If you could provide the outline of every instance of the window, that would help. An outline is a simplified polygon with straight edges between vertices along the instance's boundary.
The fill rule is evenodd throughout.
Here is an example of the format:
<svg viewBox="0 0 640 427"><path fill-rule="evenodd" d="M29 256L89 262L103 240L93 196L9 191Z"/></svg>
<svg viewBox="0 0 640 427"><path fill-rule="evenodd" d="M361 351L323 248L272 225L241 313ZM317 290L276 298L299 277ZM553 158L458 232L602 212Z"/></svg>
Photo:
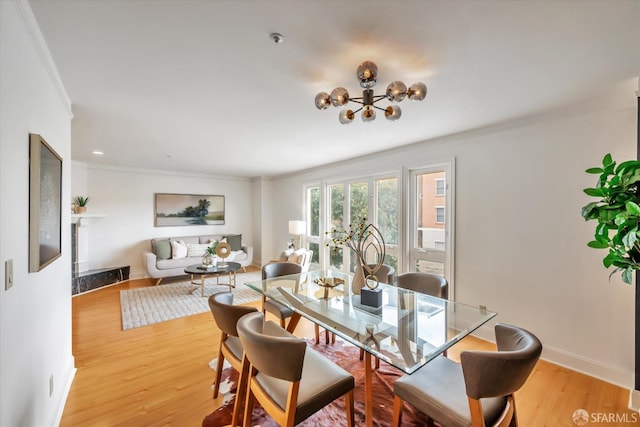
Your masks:
<svg viewBox="0 0 640 427"><path fill-rule="evenodd" d="M438 224L444 224L445 222L445 207L435 207L436 213L436 221L434 221Z"/></svg>
<svg viewBox="0 0 640 427"><path fill-rule="evenodd" d="M443 241L435 241L434 244L434 249L437 250L444 251L445 249L445 242Z"/></svg>
<svg viewBox="0 0 640 427"><path fill-rule="evenodd" d="M445 184L445 179L436 179L435 182L436 187L435 194L437 196L445 196L446 185Z"/></svg>

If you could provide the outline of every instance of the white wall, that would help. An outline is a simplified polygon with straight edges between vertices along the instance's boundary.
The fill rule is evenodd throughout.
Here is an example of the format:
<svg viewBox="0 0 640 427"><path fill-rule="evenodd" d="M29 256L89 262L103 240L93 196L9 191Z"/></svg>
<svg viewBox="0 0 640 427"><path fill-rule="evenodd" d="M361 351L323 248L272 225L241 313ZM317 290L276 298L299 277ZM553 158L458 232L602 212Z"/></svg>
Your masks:
<svg viewBox="0 0 640 427"><path fill-rule="evenodd" d="M5 277L5 261L12 258L14 266L14 286L5 292L4 285L0 288L0 426L42 426L58 424L74 372L74 361L71 351L71 321L70 218L68 209L62 209L62 257L37 273L28 273L29 175L28 133L39 133L63 159L62 200L69 199L70 175L70 104L28 5L22 1L0 1L0 261L0 277ZM53 395L49 397L49 378L53 375Z"/></svg>
<svg viewBox="0 0 640 427"><path fill-rule="evenodd" d="M74 162L72 166L73 185L72 195L88 195L91 199L87 213L105 215L105 218L90 218L87 230L89 247L88 261L90 269L131 265L131 278L149 277L142 259L143 251L151 250L149 240L154 237L211 234L242 234L242 244L253 245L253 190L250 179L202 175L165 171L106 167ZM154 227L154 197L155 193L209 194L225 196L225 225L169 227Z"/></svg>
<svg viewBox="0 0 640 427"><path fill-rule="evenodd" d="M580 208L590 200L581 190L594 184L594 177L583 173L586 168L599 165L604 154L610 152L619 160L635 158L635 79L612 89L607 95L584 105L567 108L545 116L521 120L482 130L426 142L273 180L273 217L289 217L294 209L301 211L303 204L301 186L308 182L389 171L401 173L403 168L426 166L431 163L456 158L455 297L457 301L474 305L483 304L499 313L497 321L515 324L529 329L539 335L545 347L545 358L627 387L631 386L633 373L634 287L624 284L617 275L610 282L600 260L606 253L587 248L595 226L581 219ZM493 323L478 331L481 336L493 338ZM278 242L287 235L281 230L273 241Z"/></svg>

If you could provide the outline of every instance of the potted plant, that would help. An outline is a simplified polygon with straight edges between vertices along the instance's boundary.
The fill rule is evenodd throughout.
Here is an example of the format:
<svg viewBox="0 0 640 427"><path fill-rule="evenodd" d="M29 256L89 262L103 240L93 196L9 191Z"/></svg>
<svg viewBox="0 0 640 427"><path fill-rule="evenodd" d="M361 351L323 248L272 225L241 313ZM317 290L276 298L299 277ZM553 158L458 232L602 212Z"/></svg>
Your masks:
<svg viewBox="0 0 640 427"><path fill-rule="evenodd" d="M202 257L202 265L205 267L209 267L213 265L214 263L214 257L216 254L215 250L216 252L217 243L219 242L214 242L209 246L207 247Z"/></svg>
<svg viewBox="0 0 640 427"><path fill-rule="evenodd" d="M76 196L73 200L74 209L74 213L79 214L85 213L87 208L87 205L90 199L88 196Z"/></svg>
<svg viewBox="0 0 640 427"><path fill-rule="evenodd" d="M587 169L586 173L600 175L595 187L582 190L588 195L599 198L598 201L589 203L582 208L582 215L587 221L595 219L598 223L595 230L594 239L588 243L589 247L600 249L608 249L608 254L603 258L603 263L606 268L615 267L610 276L618 272L622 272L622 280L630 285L632 281L632 271L640 269L640 161L636 160L627 161L617 164L612 158L611 154L606 154L603 159L602 166Z"/></svg>

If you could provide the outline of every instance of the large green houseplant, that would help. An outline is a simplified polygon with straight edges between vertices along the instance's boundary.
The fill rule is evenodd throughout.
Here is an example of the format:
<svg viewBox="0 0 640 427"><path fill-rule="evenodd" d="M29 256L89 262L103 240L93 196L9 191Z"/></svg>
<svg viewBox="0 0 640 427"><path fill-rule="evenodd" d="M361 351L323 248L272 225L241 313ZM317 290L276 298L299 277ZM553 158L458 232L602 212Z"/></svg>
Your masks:
<svg viewBox="0 0 640 427"><path fill-rule="evenodd" d="M582 190L588 195L599 198L599 200L588 204L582 208L582 216L587 220L594 220L598 222L595 231L594 239L588 243L589 247L600 249L608 249L608 254L603 258L603 263L606 268L615 267L610 276L618 272L622 272L622 280L626 283L632 284L632 271L640 269L640 163L637 159L616 164L610 153L603 157L602 166L587 169L586 173L600 175L595 187Z"/></svg>

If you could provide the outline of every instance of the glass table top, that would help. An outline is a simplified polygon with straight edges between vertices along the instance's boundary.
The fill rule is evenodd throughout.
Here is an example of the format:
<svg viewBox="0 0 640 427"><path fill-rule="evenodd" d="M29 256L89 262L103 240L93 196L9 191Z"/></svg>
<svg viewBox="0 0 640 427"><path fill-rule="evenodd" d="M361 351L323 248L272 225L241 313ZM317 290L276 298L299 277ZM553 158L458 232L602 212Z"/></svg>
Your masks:
<svg viewBox="0 0 640 427"><path fill-rule="evenodd" d="M311 272L262 280L246 282L245 285L290 308L295 312L392 365L410 374L431 360L494 317L497 313L476 307L454 302L381 283L378 288L382 298L382 306L376 307L361 304L360 295L353 295L350 287L352 275L332 270L317 270ZM313 281L322 278L338 278L344 280L344 284L331 288L321 286Z"/></svg>

